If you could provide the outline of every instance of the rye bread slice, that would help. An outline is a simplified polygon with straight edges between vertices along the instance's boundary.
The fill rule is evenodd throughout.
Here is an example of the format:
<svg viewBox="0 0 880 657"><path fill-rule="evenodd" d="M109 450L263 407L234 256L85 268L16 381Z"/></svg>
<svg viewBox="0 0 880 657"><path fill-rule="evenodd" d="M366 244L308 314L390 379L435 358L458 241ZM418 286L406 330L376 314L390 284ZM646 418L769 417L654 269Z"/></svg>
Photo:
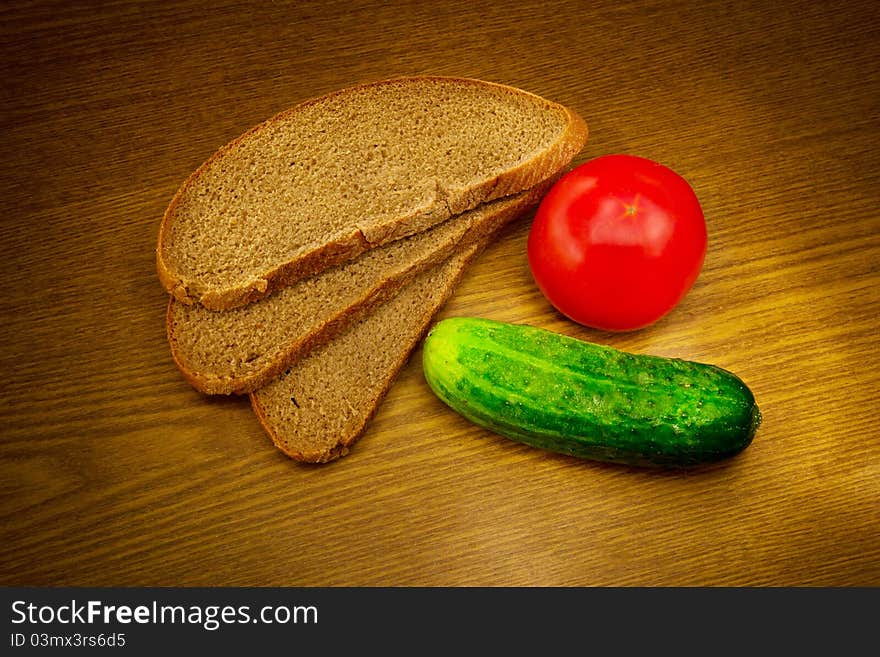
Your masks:
<svg viewBox="0 0 880 657"><path fill-rule="evenodd" d="M300 279L357 256L363 251L426 229L488 201L527 190L565 166L580 150L587 139L587 125L572 109L509 86L471 79L443 77L410 77L382 81L345 89L302 103L259 124L216 152L184 182L164 212L157 243L157 271L162 284L178 300L187 304L198 302L212 310L225 310L250 303Z"/></svg>
<svg viewBox="0 0 880 657"><path fill-rule="evenodd" d="M348 454L353 444L361 437L400 371L424 336L436 314L450 296L467 266L486 244L485 239L460 251L444 262L417 275L393 297L353 324L343 333L323 346L311 351L289 371L250 395L252 406L264 429L278 448L289 457L302 462L325 463Z"/></svg>
<svg viewBox="0 0 880 657"><path fill-rule="evenodd" d="M326 342L375 306L394 294L415 274L446 259L456 250L477 242L537 204L556 177L525 192L487 203L430 229L370 250L353 260L297 282L263 299L246 306L222 312L208 310L199 305L186 305L172 298L169 302L167 317L167 334L174 360L183 375L196 389L209 394L247 393L257 389L282 372L310 349Z"/></svg>

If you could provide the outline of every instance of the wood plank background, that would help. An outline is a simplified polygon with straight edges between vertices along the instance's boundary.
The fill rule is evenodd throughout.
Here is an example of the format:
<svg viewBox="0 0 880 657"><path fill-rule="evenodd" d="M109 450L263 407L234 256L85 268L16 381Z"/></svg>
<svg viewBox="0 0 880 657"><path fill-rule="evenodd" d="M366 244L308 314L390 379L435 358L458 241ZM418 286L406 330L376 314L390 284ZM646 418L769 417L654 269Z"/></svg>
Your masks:
<svg viewBox="0 0 880 657"><path fill-rule="evenodd" d="M2 368L0 419L0 585L661 585L880 585L880 382L877 337L880 294L880 155L880 13L875 2L516 1L227 3L223 2L7 2L0 11L0 149ZM159 220L177 185L215 149L277 111L330 90L384 77L427 73L478 77L517 86L574 107L590 124L590 140L575 162L623 151L659 160L686 176L702 201L710 233L705 267L692 292L672 314L647 330L611 335L577 326L555 314L531 282L524 251L530 216L517 221L473 265L440 316L469 314L533 324L620 348L715 363L737 372L754 390L765 420L752 446L730 462L690 472L651 472L573 460L517 445L470 425L430 395L415 352L354 452L338 462L316 468L287 461L262 432L245 398L208 398L188 387L171 360L164 332L165 295L155 275L154 252Z"/></svg>

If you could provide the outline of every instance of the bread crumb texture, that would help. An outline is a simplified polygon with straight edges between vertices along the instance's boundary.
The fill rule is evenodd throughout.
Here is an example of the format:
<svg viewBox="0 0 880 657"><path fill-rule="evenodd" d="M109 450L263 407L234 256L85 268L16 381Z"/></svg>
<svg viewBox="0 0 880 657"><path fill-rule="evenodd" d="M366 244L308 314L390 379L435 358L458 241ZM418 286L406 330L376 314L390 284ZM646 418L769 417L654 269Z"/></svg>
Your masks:
<svg viewBox="0 0 880 657"><path fill-rule="evenodd" d="M312 351L294 367L251 395L253 407L266 431L280 450L295 460L319 463L327 462L345 455L360 437L402 367L428 327L436 312L441 308L478 247L472 246L439 265L418 275L394 297L351 326L342 334L321 348Z"/></svg>
<svg viewBox="0 0 880 657"><path fill-rule="evenodd" d="M261 300L245 306L222 312L208 310L199 305L188 305L172 300L169 307L168 336L175 362L197 389L210 394L251 392L307 350L331 338L357 317L396 292L409 278L449 257L455 249L466 246L492 232L538 202L547 184L522 193L490 202L446 221L433 228L368 251L351 261L299 281Z"/></svg>
<svg viewBox="0 0 880 657"><path fill-rule="evenodd" d="M165 214L157 253L166 286L196 294L262 284L275 271L331 243L354 244L360 240L369 246L416 232L492 198L528 188L548 174L529 167L570 138L572 115L564 107L523 91L504 86L454 78L404 78L339 91L292 108L262 123L216 153L182 185ZM498 185L499 178L512 172L537 177L512 190ZM554 170L582 147L582 139L556 155L548 168Z"/></svg>

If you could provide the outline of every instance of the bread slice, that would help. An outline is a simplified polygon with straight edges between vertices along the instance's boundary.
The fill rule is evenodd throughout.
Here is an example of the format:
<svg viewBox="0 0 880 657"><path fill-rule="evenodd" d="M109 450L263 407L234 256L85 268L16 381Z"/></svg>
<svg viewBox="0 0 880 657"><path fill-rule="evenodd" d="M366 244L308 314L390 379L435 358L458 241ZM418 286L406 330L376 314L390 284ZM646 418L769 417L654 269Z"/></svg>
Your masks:
<svg viewBox="0 0 880 657"><path fill-rule="evenodd" d="M425 334L436 314L447 300L468 264L486 244L485 240L461 250L445 262L417 275L396 296L382 304L327 344L308 353L296 366L273 382L250 395L252 406L263 427L278 448L289 457L302 462L325 463L346 455L364 432L397 375Z"/></svg>
<svg viewBox="0 0 880 657"><path fill-rule="evenodd" d="M230 309L257 300L297 280L353 258L368 249L427 229L484 202L527 190L568 163L587 141L587 127L583 120L569 108L513 87L471 79L442 77L410 77L382 81L341 90L295 106L258 125L216 152L186 180L169 204L162 221L157 244L157 271L162 284L178 300L187 304L198 302L213 310Z"/></svg>
<svg viewBox="0 0 880 657"><path fill-rule="evenodd" d="M246 306L222 312L208 310L199 305L185 305L171 298L167 315L167 334L174 360L186 379L198 390L210 394L247 393L259 388L284 370L309 349L325 342L372 308L398 291L414 274L446 259L457 249L474 243L536 205L555 178L519 194L489 202L428 230L370 250L353 260L297 282L270 296Z"/></svg>

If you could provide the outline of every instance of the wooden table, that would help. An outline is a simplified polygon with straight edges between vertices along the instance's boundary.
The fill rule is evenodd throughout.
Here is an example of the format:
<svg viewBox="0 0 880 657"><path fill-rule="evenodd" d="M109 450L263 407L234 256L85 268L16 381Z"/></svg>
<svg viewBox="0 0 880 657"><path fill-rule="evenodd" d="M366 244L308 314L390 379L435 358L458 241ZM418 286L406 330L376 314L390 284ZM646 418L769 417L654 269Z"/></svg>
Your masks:
<svg viewBox="0 0 880 657"><path fill-rule="evenodd" d="M844 585L880 585L880 363L876 333L880 311L880 148L880 13L872 2L453 2L268 2L248 9L216 2L14 3L0 11L2 42L2 352L0 583L10 585L528 585ZM531 217L519 219L473 265L440 316L469 314L532 324L619 348L711 362L735 371L751 386L765 421L750 448L727 463L685 472L647 471L580 461L515 444L469 424L434 399L422 378L420 352L415 352L352 454L327 466L306 466L286 459L265 436L244 398L204 397L183 381L170 356L164 326L166 296L155 275L155 242L161 214L181 181L217 148L263 119L301 100L367 80L425 73L478 77L514 85L570 105L590 123L590 139L574 164L609 152L633 152L665 163L689 179L704 206L710 241L703 273L674 313L648 329L622 335L591 331L558 316L530 280L524 249Z"/></svg>

